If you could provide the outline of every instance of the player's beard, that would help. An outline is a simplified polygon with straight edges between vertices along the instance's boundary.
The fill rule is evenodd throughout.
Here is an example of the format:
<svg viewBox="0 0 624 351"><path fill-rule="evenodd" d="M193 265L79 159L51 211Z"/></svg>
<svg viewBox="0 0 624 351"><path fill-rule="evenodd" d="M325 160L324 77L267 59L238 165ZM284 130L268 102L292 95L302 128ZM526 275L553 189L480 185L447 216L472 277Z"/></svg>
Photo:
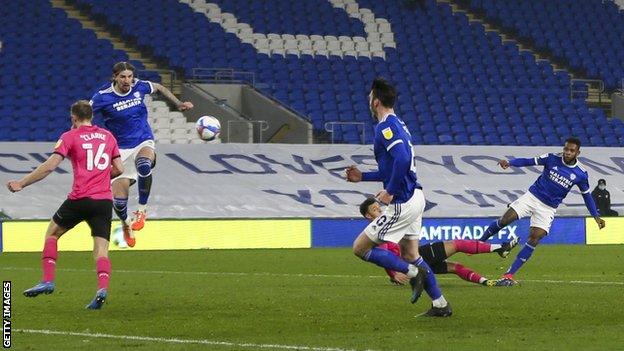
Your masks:
<svg viewBox="0 0 624 351"><path fill-rule="evenodd" d="M374 109L371 103L369 103L369 109L371 113L371 117L375 123L377 121L377 117Z"/></svg>

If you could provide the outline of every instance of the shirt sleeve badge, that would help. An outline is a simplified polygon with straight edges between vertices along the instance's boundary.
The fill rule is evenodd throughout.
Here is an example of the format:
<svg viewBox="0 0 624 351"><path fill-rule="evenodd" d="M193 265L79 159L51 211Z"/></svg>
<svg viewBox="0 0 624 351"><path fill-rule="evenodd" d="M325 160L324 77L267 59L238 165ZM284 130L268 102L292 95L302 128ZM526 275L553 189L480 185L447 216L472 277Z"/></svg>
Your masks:
<svg viewBox="0 0 624 351"><path fill-rule="evenodd" d="M54 149L58 149L61 145L62 143L62 139L59 139L56 143L54 147Z"/></svg>
<svg viewBox="0 0 624 351"><path fill-rule="evenodd" d="M393 133L390 127L388 127L382 130L382 134L386 140L388 140L392 139L393 135Z"/></svg>

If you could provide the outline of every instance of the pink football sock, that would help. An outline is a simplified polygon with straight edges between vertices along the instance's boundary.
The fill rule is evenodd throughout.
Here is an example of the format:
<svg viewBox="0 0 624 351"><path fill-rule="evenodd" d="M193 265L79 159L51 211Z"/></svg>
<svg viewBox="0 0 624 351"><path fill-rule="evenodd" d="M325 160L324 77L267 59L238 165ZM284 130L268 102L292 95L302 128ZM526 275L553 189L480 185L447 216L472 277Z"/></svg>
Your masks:
<svg viewBox="0 0 624 351"><path fill-rule="evenodd" d="M452 240L458 252L460 252L468 254L472 254L487 253L491 252L491 244L486 242L482 242L477 240Z"/></svg>
<svg viewBox="0 0 624 351"><path fill-rule="evenodd" d="M460 264L456 263L455 266L455 273L460 277L465 280L476 283L481 283L482 276L476 272L475 272L468 268Z"/></svg>
<svg viewBox="0 0 624 351"><path fill-rule="evenodd" d="M96 268L98 280L98 289L108 289L111 271L111 263L108 257L99 257L96 262Z"/></svg>
<svg viewBox="0 0 624 351"><path fill-rule="evenodd" d="M55 237L48 237L45 242L42 254L42 259L43 281L48 282L54 281L55 277L56 260L58 256L57 241L58 239Z"/></svg>

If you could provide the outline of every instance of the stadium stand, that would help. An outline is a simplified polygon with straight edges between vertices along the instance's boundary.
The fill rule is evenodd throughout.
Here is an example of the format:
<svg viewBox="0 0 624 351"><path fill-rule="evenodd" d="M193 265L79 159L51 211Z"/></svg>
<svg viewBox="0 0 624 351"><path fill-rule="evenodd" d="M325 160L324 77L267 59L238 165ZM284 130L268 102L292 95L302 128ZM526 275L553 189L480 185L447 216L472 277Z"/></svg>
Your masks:
<svg viewBox="0 0 624 351"><path fill-rule="evenodd" d="M115 50L109 41L98 39L93 31L82 28L79 22L69 18L63 10L53 8L48 0L34 0L33 1L5 2L0 7L0 16L5 24L0 27L0 39L3 43L0 59L0 120L3 126L0 130L0 140L9 141L47 141L56 140L69 126L69 107L76 99L89 99L97 87L110 78L112 64L117 61L129 61L126 52ZM157 75L147 71L148 79L159 80ZM131 61L139 70L144 68L140 62Z"/></svg>
<svg viewBox="0 0 624 351"><path fill-rule="evenodd" d="M470 9L484 13L489 20L499 22L505 29L515 31L522 40L532 41L538 50L549 51L557 59L566 61L571 68L585 72L588 78L600 79L604 81L607 88L611 90L621 86L621 80L624 76L624 42L624 15L613 1L591 0L584 1L566 0L509 1L499 0L469 0ZM586 17L591 14L591 21Z"/></svg>
<svg viewBox="0 0 624 351"><path fill-rule="evenodd" d="M358 128L366 128L368 143L372 134L366 98L366 85L374 75L386 76L396 83L401 93L397 110L406 120L417 144L487 144L558 145L572 132L593 145L618 145L624 141L620 120L608 121L602 110L588 108L583 101L569 101L570 76L564 72L554 72L548 61L536 62L531 52L520 52L514 43L503 43L497 33L485 31L481 24L469 22L464 14L451 12L450 5L429 0L424 9L406 10L399 1L385 2L340 0L308 2L273 1L270 9L263 1L204 1L200 0L166 1L156 5L146 0L135 1L131 6L143 14L136 21L126 21L115 14L114 8L93 0L77 0L84 6L173 66L191 75L193 67L230 67L256 72L259 81L270 85L266 92L310 118L316 129L322 129L326 121L363 122L362 126L347 125L337 129L336 139L348 142L362 142ZM166 27L156 30L148 23L168 23ZM301 16L312 10L324 16ZM384 58L374 53L383 46ZM354 50L359 36L360 50ZM388 22L373 22L385 18Z"/></svg>
<svg viewBox="0 0 624 351"><path fill-rule="evenodd" d="M368 83L376 76L385 76L395 83L400 93L396 110L407 122L415 144L534 145L560 145L563 138L575 134L584 140L586 145L615 146L624 144L623 121L607 118L602 110L589 108L582 99L570 101L570 76L567 72L554 71L548 61L536 61L531 52L522 51L512 42L503 42L496 32L486 32L482 24L469 21L464 13L453 13L449 4L428 0L422 8L408 9L399 1L383 2L368 0L271 1L271 7L261 0L181 0L122 2L125 10L142 15L129 19L118 15L117 1L73 0L81 7L173 68L190 76L195 67L225 67L254 72L262 90L310 119L317 130L323 130L326 122L356 122L361 124L336 124L334 140L350 143L372 142L372 128L367 98ZM109 65L103 65L103 69L108 76ZM308 16L312 11L323 16Z"/></svg>

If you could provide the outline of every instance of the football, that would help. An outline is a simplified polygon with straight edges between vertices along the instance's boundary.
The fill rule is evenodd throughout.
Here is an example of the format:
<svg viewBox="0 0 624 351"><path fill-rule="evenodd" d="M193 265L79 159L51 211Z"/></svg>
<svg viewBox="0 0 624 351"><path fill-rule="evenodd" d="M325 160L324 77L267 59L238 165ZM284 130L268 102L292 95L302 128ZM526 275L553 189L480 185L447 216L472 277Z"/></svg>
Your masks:
<svg viewBox="0 0 624 351"><path fill-rule="evenodd" d="M210 141L214 140L219 137L220 131L220 124L219 120L212 116L202 116L197 120L196 124L196 128L199 138L205 141Z"/></svg>

